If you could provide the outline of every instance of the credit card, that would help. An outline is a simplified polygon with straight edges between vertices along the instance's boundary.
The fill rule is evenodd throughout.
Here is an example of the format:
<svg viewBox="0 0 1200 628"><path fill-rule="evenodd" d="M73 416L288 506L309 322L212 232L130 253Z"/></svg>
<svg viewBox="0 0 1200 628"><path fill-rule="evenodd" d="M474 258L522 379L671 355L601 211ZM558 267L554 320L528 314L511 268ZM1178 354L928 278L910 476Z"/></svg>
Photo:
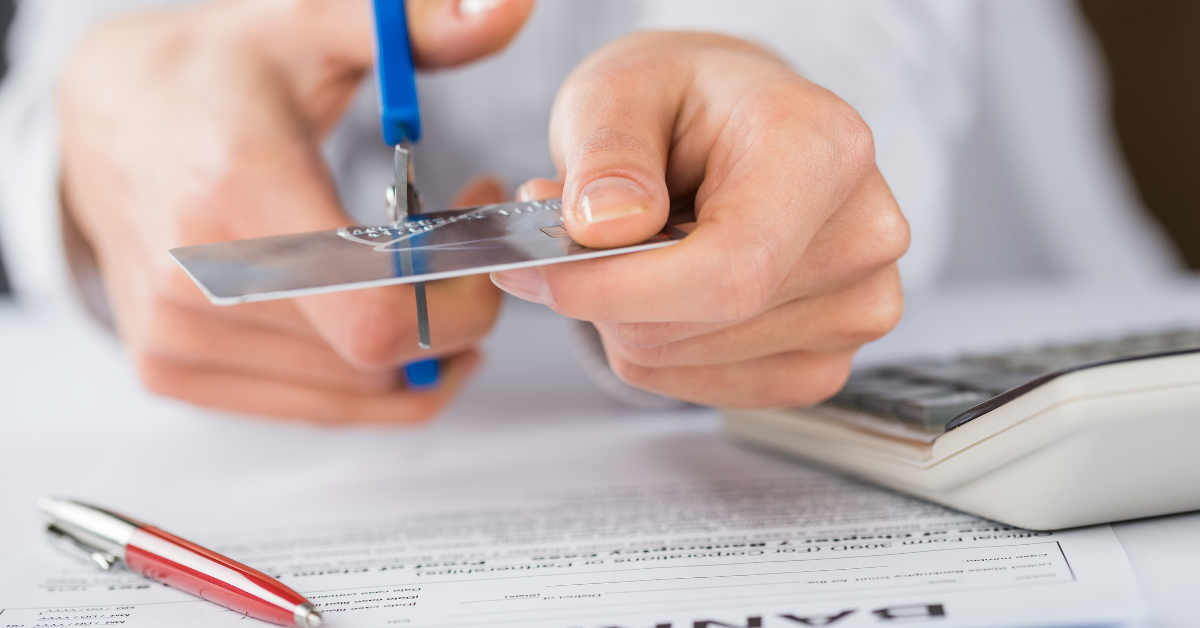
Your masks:
<svg viewBox="0 0 1200 628"><path fill-rule="evenodd" d="M562 226L560 198L551 200L501 204L412 216L394 224L372 227L349 227L333 230L215 243L176 248L169 252L214 305L226 305L449 278L617 255L665 247L679 242L686 234L672 225L641 244L609 249L590 249L577 244Z"/></svg>

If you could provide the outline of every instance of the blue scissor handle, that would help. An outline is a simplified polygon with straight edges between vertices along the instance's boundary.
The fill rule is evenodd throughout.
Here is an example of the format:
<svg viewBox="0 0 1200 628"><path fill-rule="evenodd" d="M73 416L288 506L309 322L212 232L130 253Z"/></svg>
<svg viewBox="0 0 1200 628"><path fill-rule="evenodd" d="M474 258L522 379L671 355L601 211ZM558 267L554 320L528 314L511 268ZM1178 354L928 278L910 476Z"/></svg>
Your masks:
<svg viewBox="0 0 1200 628"><path fill-rule="evenodd" d="M438 383L440 376L440 365L438 359L429 359L408 364L404 367L405 377L410 389L424 389L435 387Z"/></svg>
<svg viewBox="0 0 1200 628"><path fill-rule="evenodd" d="M375 22L375 70L376 86L384 140L389 145L395 145L404 141L417 142L421 135L421 123L416 88L414 63L410 46L404 0L373 0Z"/></svg>

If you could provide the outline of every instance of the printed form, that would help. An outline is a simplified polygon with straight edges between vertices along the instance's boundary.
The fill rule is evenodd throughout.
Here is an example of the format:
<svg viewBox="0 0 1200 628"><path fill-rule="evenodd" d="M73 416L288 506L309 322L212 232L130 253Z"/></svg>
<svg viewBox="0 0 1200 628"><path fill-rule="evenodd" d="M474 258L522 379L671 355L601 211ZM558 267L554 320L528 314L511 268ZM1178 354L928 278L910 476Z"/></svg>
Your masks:
<svg viewBox="0 0 1200 628"><path fill-rule="evenodd" d="M717 628L921 625L946 626L1112 626L1138 624L1145 618L1142 598L1119 543L1108 525L1054 533L1014 529L782 460L732 444L702 421L691 427L643 425L599 427L529 440L528 450L486 455L465 445L455 454L478 465L456 474L427 474L402 505L381 504L371 481L364 479L325 521L238 530L231 524L189 531L159 520L152 522L281 579L321 608L330 627ZM137 628L267 625L126 572L102 572L37 540L0 581L0 627L110 626ZM535 454L546 442L578 442L545 459ZM355 484L335 477L328 485ZM703 465L703 474L681 464Z"/></svg>

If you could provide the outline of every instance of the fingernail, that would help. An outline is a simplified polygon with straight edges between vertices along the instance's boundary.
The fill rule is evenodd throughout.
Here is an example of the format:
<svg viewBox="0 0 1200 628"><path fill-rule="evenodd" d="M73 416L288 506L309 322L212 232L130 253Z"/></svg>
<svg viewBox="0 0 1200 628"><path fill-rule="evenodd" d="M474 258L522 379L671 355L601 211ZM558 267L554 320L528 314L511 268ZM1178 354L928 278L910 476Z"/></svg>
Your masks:
<svg viewBox="0 0 1200 628"><path fill-rule="evenodd" d="M527 202L535 200L532 193L532 184L528 182L519 186L515 193L515 200L518 202Z"/></svg>
<svg viewBox="0 0 1200 628"><path fill-rule="evenodd" d="M505 2L505 0L459 0L459 12L464 15L471 16L475 16L488 11Z"/></svg>
<svg viewBox="0 0 1200 628"><path fill-rule="evenodd" d="M589 224L603 222L642 213L650 209L651 199L642 188L631 180L621 177L606 177L590 182L581 192L578 206L581 220Z"/></svg>
<svg viewBox="0 0 1200 628"><path fill-rule="evenodd" d="M540 271L536 268L524 268L506 271L490 273L491 281L500 289L516 297L552 308L554 303L552 294Z"/></svg>

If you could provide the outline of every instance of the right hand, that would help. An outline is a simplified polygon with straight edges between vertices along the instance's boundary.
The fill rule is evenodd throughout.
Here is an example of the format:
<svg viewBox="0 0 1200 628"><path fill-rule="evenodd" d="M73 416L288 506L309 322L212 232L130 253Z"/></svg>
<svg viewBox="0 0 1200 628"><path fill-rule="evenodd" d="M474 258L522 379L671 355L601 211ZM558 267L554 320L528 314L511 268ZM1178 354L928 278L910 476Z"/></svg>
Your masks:
<svg viewBox="0 0 1200 628"><path fill-rule="evenodd" d="M372 62L369 2L362 0L227 0L185 9L142 14L103 25L86 38L69 63L61 88L62 196L65 208L93 249L120 335L134 355L141 379L152 391L204 406L241 413L329 422L408 422L428 418L444 406L479 360L473 348L492 327L500 296L485 275L428 284L436 356L443 358L443 381L433 391L406 391L397 367L432 355L417 350L413 287L397 286L222 308L211 305L166 253L171 247L335 228L353 223L339 205L332 179L321 157L320 142L339 120ZM414 57L423 68L457 65L499 50L516 34L531 10L533 0L462 4L482 11L465 11L453 0L411 0L407 9ZM482 183L459 197L468 205L501 201L496 184Z"/></svg>

